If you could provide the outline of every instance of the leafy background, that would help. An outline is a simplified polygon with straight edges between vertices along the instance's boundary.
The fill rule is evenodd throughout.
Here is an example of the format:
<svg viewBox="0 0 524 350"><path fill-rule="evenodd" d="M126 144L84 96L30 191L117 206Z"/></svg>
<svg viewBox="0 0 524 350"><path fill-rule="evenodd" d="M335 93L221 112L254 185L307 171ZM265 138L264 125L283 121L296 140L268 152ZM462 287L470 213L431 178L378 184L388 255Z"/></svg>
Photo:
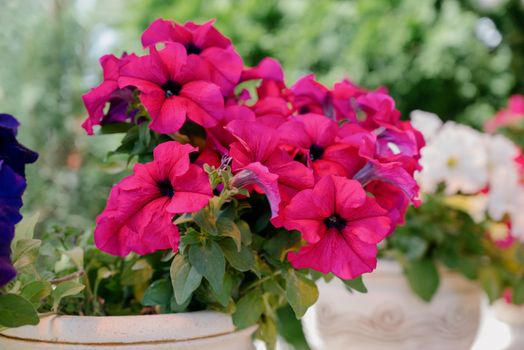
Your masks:
<svg viewBox="0 0 524 350"><path fill-rule="evenodd" d="M41 225L57 223L89 228L102 208L111 185L129 171L123 159L106 157L106 152L115 148L119 141L118 136L110 135L88 138L80 127L85 114L81 102L80 95L99 82L101 72L96 59L104 53L140 50L139 33L156 17L200 21L216 18L218 28L232 38L247 64L253 65L264 56L274 56L283 62L289 84L305 73L315 72L319 79L327 84L346 76L367 87L388 86L404 116L414 109L423 109L438 113L443 119L454 119L478 127L506 102L507 97L514 93L524 93L524 6L522 0L323 0L203 0L183 1L147 0L0 0L0 111L16 115L24 123L19 135L23 142L40 153L40 161L29 169L29 186L25 196L25 213L40 211Z"/></svg>

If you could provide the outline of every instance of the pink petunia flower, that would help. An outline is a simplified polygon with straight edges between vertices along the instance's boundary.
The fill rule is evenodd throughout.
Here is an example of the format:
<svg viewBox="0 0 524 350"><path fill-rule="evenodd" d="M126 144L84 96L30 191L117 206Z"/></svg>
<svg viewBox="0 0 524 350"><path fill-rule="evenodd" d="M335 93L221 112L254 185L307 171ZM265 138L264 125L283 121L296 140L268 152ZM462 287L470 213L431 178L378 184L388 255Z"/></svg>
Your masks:
<svg viewBox="0 0 524 350"><path fill-rule="evenodd" d="M208 73L206 68L188 60L185 48L177 43L168 43L165 48L159 51L152 47L149 55L131 59L121 70L118 82L120 87L135 86L140 92L140 100L153 119L150 128L157 132L166 134L178 131L186 120L186 116L196 123L204 127L213 127L223 115L224 101L218 86L205 80Z"/></svg>
<svg viewBox="0 0 524 350"><path fill-rule="evenodd" d="M288 122L284 123L278 130L283 143L297 148L299 153L303 154L306 158L306 162L314 171L317 178L329 175L337 175L349 177L353 177L366 163L368 160L360 155L364 152L373 153L373 151L367 148L374 147L371 134L362 129L356 130L352 130L347 138L347 142L340 142L339 128L336 122L322 115L310 113L291 117Z"/></svg>
<svg viewBox="0 0 524 350"><path fill-rule="evenodd" d="M97 225L94 233L96 246L109 254L124 256L132 252L142 255L165 249L178 250L179 234L178 228L172 223L174 215L182 213L196 212L204 207L212 196L211 188L207 174L199 167L190 163L189 154L197 149L189 145L182 145L174 141L170 141L157 146L154 151L154 161L144 164L136 164L133 170L133 174L125 178L113 187L106 208L97 218Z"/></svg>
<svg viewBox="0 0 524 350"><path fill-rule="evenodd" d="M227 128L238 141L230 145L230 155L233 159L232 167L235 172L243 169L254 163L259 163L268 169L269 173L274 174L278 176L277 180L281 198L282 204L287 203L298 192L306 188L312 187L314 182L312 171L302 164L296 161L286 152L278 147L280 140L277 131L256 121L254 122L237 120L228 124Z"/></svg>
<svg viewBox="0 0 524 350"><path fill-rule="evenodd" d="M124 54L122 58L118 58L113 55L106 55L100 58L100 63L103 70L103 82L82 96L83 101L89 115L82 125L89 135L93 135L93 126L117 122L123 122L134 117L136 110L129 110L130 105L134 99L133 88L127 88L119 89L118 82L120 68L126 64L131 59L135 58L135 55L128 55ZM108 111L104 113L104 109L109 102L109 107Z"/></svg>
<svg viewBox="0 0 524 350"><path fill-rule="evenodd" d="M325 176L311 189L307 189L300 192L294 197L284 211L284 225L287 229L300 231L307 244L297 252L288 253L288 259L295 268L310 268L325 273L331 272L343 279L353 279L367 272L371 272L376 266L377 243L383 240L390 231L390 221L385 210L380 207L373 198L367 196L361 185L356 181L336 176Z"/></svg>
<svg viewBox="0 0 524 350"><path fill-rule="evenodd" d="M243 67L242 59L234 49L230 40L217 31L213 25L214 20L205 23L201 25L192 22L188 22L183 25L170 21L162 19L157 19L146 29L142 35L142 43L144 47L149 47L162 42L164 43L175 42L183 45L186 49L189 61L194 61L194 65L204 65L208 67L211 81L220 87L224 96L228 96L233 90L240 80Z"/></svg>

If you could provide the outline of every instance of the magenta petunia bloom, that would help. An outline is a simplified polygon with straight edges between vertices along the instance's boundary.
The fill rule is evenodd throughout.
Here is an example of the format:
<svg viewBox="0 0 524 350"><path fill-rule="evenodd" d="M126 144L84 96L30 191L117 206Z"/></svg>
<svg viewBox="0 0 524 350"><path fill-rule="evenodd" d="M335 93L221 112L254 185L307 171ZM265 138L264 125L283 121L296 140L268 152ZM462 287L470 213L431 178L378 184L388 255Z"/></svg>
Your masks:
<svg viewBox="0 0 524 350"><path fill-rule="evenodd" d="M140 92L140 100L152 117L151 129L160 133L168 134L178 131L184 123L187 117L196 123L205 127L213 127L223 115L224 101L218 86L202 79L207 79L208 71L205 67L189 60L184 47L177 43L168 43L165 48L159 51L152 47L149 55L133 58L120 70L119 87L135 86Z"/></svg>
<svg viewBox="0 0 524 350"><path fill-rule="evenodd" d="M297 148L299 152L305 156L307 164L313 169L317 178L329 175L337 175L351 177L363 167L368 160L360 155L364 152L372 153L373 141L374 137L366 131L360 128L357 130L352 130L347 142L340 142L341 138L339 134L340 130L336 122L322 115L310 113L291 117L289 121L282 125L278 130L284 143ZM369 142L365 142L367 138Z"/></svg>
<svg viewBox="0 0 524 350"><path fill-rule="evenodd" d="M313 186L314 182L312 171L302 164L296 161L286 152L278 147L280 140L277 132L273 129L258 122L243 121L237 120L228 124L227 128L237 140L230 148L230 155L233 159L232 167L234 171L239 171L247 167L251 164L257 162L267 168L271 174L278 175L278 183L282 203L288 203L291 198L299 191Z"/></svg>
<svg viewBox="0 0 524 350"><path fill-rule="evenodd" d="M175 42L183 45L186 49L189 61L194 61L193 64L206 66L210 73L210 80L220 87L224 96L228 96L233 90L240 79L243 67L242 59L234 49L230 40L217 31L213 25L213 20L201 25L189 22L183 25L162 19L157 19L146 29L142 35L142 43L144 47L149 47L158 43L164 43Z"/></svg>
<svg viewBox="0 0 524 350"><path fill-rule="evenodd" d="M203 208L212 196L212 192L207 174L199 167L190 163L189 154L197 149L189 145L182 145L175 141L171 141L158 145L154 151L154 161L144 164L136 164L133 170L133 174L125 178L113 187L106 208L98 217L95 232L95 242L98 248L113 255L124 256L131 252L135 252L141 255L165 249L178 250L179 232L177 227L171 222L176 214L195 212Z"/></svg>
<svg viewBox="0 0 524 350"><path fill-rule="evenodd" d="M300 231L307 244L297 252L288 253L288 259L295 268L310 268L325 273L331 272L343 279L353 279L365 273L373 271L376 266L377 243L383 240L390 231L390 221L385 210L378 205L374 199L368 196L359 182L338 176L325 176L311 189L307 189L300 192L294 197L284 211L284 225L287 229Z"/></svg>
<svg viewBox="0 0 524 350"><path fill-rule="evenodd" d="M119 122L124 122L129 119L133 119L137 111L129 108L134 99L133 88L127 87L119 90L118 81L120 68L127 63L129 59L136 57L135 55L128 55L124 54L122 58L118 58L113 55L106 55L100 58L100 63L102 67L104 79L102 83L82 96L83 101L88 113L88 118L83 122L82 126L89 135L93 135L93 126ZM103 112L107 104L109 104L108 112Z"/></svg>

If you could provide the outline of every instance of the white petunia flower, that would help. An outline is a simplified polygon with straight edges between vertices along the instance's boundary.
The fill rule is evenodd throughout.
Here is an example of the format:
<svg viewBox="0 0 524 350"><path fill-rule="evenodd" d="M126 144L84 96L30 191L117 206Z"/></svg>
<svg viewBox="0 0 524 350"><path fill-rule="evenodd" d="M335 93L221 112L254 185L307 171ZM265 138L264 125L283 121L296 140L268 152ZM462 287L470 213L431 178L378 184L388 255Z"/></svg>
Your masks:
<svg viewBox="0 0 524 350"><path fill-rule="evenodd" d="M469 194L474 194L485 188L488 183L488 159L486 149L486 143L483 134L467 126L451 122L446 122L439 131L421 151L422 156L421 163L423 169L418 177L422 190L427 193L434 193L440 183L445 183L445 193L449 195L458 193Z"/></svg>
<svg viewBox="0 0 524 350"><path fill-rule="evenodd" d="M436 134L438 130L439 130L443 123L440 119L436 114L420 110L415 110L410 113L411 122L414 128L420 131L423 135L426 141L429 142Z"/></svg>

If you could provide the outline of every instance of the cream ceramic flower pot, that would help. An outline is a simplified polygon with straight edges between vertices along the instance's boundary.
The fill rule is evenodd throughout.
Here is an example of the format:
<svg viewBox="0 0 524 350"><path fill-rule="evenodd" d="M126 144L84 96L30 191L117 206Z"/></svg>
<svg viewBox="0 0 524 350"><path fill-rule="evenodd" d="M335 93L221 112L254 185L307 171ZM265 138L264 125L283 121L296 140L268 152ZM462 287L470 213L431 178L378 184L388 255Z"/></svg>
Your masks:
<svg viewBox="0 0 524 350"><path fill-rule="evenodd" d="M389 261L380 261L377 270L363 279L369 291L367 294L353 293L348 292L339 280L319 284L320 297L318 301L308 312L303 319L306 335L312 347L318 350L385 350L440 350L444 349L469 350L476 336L480 320L481 293L477 286L457 275L447 272L442 273L440 288L430 303L424 303L411 291L399 265Z"/></svg>
<svg viewBox="0 0 524 350"><path fill-rule="evenodd" d="M510 332L510 344L503 350L520 350L524 349L524 306L522 305L518 306L509 304L502 300L499 300L493 304L493 310L496 318L508 325Z"/></svg>
<svg viewBox="0 0 524 350"><path fill-rule="evenodd" d="M159 315L135 316L84 317L80 316L45 316L37 326L27 326L3 331L0 335L0 350L133 350L254 350L252 335L256 326L236 332L230 316L215 312L204 311L200 312Z"/></svg>

